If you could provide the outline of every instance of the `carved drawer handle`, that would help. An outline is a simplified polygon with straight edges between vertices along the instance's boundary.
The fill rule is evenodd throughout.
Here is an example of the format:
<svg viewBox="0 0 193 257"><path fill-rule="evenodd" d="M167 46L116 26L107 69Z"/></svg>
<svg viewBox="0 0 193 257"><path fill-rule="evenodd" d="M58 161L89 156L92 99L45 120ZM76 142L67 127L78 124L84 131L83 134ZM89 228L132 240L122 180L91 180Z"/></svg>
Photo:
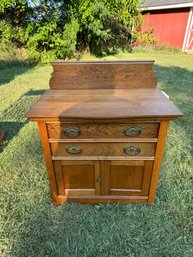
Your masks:
<svg viewBox="0 0 193 257"><path fill-rule="evenodd" d="M78 154L82 153L83 149L84 148L79 147L71 146L73 147L68 147L66 148L66 152L70 154Z"/></svg>
<svg viewBox="0 0 193 257"><path fill-rule="evenodd" d="M128 146L130 147L127 147L123 149L125 154L132 156L137 156L141 151L142 150L138 147L132 146Z"/></svg>
<svg viewBox="0 0 193 257"><path fill-rule="evenodd" d="M129 127L125 129L124 130L124 134L129 137L133 137L138 136L141 134L142 129L139 127Z"/></svg>
<svg viewBox="0 0 193 257"><path fill-rule="evenodd" d="M65 128L64 130L64 134L68 137L76 137L80 135L80 129L76 127L71 127L73 128Z"/></svg>

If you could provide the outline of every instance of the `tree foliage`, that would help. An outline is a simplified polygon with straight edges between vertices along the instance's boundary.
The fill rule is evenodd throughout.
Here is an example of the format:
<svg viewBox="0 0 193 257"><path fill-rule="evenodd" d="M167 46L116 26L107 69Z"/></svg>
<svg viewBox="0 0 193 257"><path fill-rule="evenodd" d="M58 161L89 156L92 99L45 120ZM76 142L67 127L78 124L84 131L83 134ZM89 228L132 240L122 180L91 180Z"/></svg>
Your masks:
<svg viewBox="0 0 193 257"><path fill-rule="evenodd" d="M39 59L44 62L49 61L50 59L71 57L77 49L80 51L86 48L96 55L101 55L119 47L126 48L131 42L131 36L134 32L133 27L137 25L138 21L136 17L140 15L138 7L138 0L61 0L0 0L0 34L1 42L5 44L13 44L19 47L24 47L28 49L32 58ZM137 39L137 36L132 37Z"/></svg>

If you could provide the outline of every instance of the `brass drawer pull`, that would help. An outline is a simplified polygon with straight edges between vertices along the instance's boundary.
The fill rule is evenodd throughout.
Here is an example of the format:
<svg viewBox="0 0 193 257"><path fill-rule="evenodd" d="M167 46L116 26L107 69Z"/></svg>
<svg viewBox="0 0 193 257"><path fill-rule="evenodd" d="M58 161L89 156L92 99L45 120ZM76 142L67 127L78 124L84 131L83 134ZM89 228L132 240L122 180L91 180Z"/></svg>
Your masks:
<svg viewBox="0 0 193 257"><path fill-rule="evenodd" d="M139 147L132 146L128 146L130 147L127 147L123 149L125 154L132 156L137 156L141 151Z"/></svg>
<svg viewBox="0 0 193 257"><path fill-rule="evenodd" d="M84 148L79 147L71 146L73 147L68 147L66 148L66 152L70 154L78 154L82 153L83 149Z"/></svg>
<svg viewBox="0 0 193 257"><path fill-rule="evenodd" d="M76 137L80 135L80 129L76 127L71 127L73 128L65 128L64 130L64 134L68 137L72 137L70 138Z"/></svg>
<svg viewBox="0 0 193 257"><path fill-rule="evenodd" d="M124 130L124 134L129 137L133 137L138 136L141 134L142 129L139 127L129 127L125 129Z"/></svg>

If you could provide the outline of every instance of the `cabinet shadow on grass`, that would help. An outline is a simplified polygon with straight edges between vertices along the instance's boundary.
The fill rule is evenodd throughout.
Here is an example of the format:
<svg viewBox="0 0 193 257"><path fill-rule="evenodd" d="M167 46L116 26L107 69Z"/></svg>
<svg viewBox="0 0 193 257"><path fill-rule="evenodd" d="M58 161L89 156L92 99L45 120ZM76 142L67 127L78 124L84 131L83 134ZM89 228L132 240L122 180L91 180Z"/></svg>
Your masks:
<svg viewBox="0 0 193 257"><path fill-rule="evenodd" d="M5 146L7 146L12 138L17 135L22 128L23 127L29 122L29 120L25 118L25 114L29 109L32 104L43 94L45 90L41 89L39 90L35 90L31 89L25 93L16 101L12 104L6 109L5 110L2 115L2 121L0 121L0 131L5 130L6 130L5 138L2 144L0 144L0 152L2 152Z"/></svg>
<svg viewBox="0 0 193 257"><path fill-rule="evenodd" d="M30 61L11 60L10 60L0 60L0 86L10 82L17 76L22 74L35 67L36 65L36 63L30 63Z"/></svg>

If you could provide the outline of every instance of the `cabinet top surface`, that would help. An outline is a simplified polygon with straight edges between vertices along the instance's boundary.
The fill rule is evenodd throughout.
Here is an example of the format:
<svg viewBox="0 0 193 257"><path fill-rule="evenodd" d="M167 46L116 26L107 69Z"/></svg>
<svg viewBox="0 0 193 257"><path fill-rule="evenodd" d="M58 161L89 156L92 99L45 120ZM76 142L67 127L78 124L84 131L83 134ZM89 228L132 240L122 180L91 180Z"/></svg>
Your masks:
<svg viewBox="0 0 193 257"><path fill-rule="evenodd" d="M40 98L37 102L33 104L31 108L26 114L27 117L33 120L60 119L117 119L160 119L158 118L167 119L172 119L183 115L160 90L156 88L152 89L97 89L89 90L91 89L71 90L47 90Z"/></svg>

